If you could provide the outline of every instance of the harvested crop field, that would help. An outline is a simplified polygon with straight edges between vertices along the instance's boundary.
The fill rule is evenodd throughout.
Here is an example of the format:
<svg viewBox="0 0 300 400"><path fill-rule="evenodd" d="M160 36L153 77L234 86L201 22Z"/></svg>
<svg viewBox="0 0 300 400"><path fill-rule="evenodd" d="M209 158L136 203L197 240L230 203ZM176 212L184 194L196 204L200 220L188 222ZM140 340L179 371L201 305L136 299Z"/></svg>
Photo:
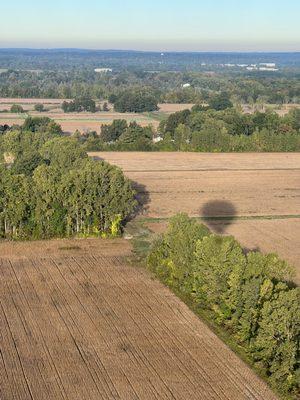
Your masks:
<svg viewBox="0 0 300 400"><path fill-rule="evenodd" d="M100 135L101 126L105 124L111 124L116 119L125 119L129 123L135 121L143 126L151 125L155 127L159 126L159 120L150 117L150 116L142 114L137 114L108 112L86 113L62 113L58 110L54 110L41 113L30 111L31 106L27 108L28 112L20 114L8 113L0 113L0 124L14 125L15 124L22 124L28 116L41 117L49 117L58 123L62 128L65 133L71 134L78 130L82 133L89 131L95 131Z"/></svg>
<svg viewBox="0 0 300 400"><path fill-rule="evenodd" d="M194 105L194 104L189 103L185 104L165 103L161 104L158 104L159 110L159 112L169 114L176 112L182 111L187 109L191 110Z"/></svg>
<svg viewBox="0 0 300 400"><path fill-rule="evenodd" d="M194 105L190 104L173 104L169 103L163 104L159 104L159 112L142 114L130 113L118 113L113 111L113 105L109 105L111 111L107 112L85 113L87 112L77 113L62 113L61 106L64 99L50 99L6 98L0 98L0 124L6 124L11 125L23 123L27 116L46 116L53 119L62 126L63 131L70 134L76 131L85 132L93 130L100 134L101 125L110 124L116 119L124 119L129 123L135 121L143 126L151 125L157 129L161 118L173 112L179 111L187 108L189 109ZM13 104L17 104L23 107L25 113L21 114L9 113L10 109ZM43 104L45 109L44 113L35 112L33 107L37 104ZM69 98L65 101L71 101ZM4 112L6 110L9 112Z"/></svg>
<svg viewBox="0 0 300 400"><path fill-rule="evenodd" d="M150 276L147 271L127 265L124 256L130 248L127 241L103 241L94 239L88 240L42 242L19 244L0 243L0 272L1 276L0 297L1 304L0 317L1 324L0 393L1 400L37 400L150 399L241 399L269 400L276 398L263 382L231 351L177 298L165 287Z"/></svg>
<svg viewBox="0 0 300 400"><path fill-rule="evenodd" d="M90 153L96 158L102 158L121 167L135 183L140 200L143 204L143 218L165 219L179 212L185 212L194 217L210 217L210 221L205 221L214 230L218 224L218 232L233 234L246 247L250 249L259 248L263 251L276 252L296 266L298 273L296 281L300 282L299 232L300 228L300 153L288 153L208 154L202 153ZM223 221L214 221L214 219L223 219Z"/></svg>

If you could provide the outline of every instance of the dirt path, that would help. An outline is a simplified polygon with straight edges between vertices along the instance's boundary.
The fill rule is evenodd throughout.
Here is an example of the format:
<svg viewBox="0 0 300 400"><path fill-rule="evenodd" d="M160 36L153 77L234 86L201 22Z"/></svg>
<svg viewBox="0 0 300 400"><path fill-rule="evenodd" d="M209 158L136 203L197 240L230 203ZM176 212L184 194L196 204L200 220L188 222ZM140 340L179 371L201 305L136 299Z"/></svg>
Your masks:
<svg viewBox="0 0 300 400"><path fill-rule="evenodd" d="M270 400L276 398L263 382L234 354L174 295L145 271L128 265L123 258L130 248L126 241L107 242L95 241L44 242L42 251L39 242L27 244L27 253L22 252L22 244L10 249L8 244L0 245L0 339L0 400L46 400L153 399L183 399Z"/></svg>

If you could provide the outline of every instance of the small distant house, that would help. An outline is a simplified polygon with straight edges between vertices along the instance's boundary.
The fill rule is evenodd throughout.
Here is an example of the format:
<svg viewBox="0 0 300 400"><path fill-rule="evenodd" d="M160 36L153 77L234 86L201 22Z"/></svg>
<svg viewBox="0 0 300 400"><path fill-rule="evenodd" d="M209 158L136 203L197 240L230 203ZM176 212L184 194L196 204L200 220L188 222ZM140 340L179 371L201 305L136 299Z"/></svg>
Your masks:
<svg viewBox="0 0 300 400"><path fill-rule="evenodd" d="M106 73L114 71L110 68L97 68L93 70L97 73Z"/></svg>
<svg viewBox="0 0 300 400"><path fill-rule="evenodd" d="M155 136L154 138L153 136L153 141L154 143L158 143L162 141L164 139L160 136Z"/></svg>
<svg viewBox="0 0 300 400"><path fill-rule="evenodd" d="M260 63L261 66L269 68L275 68L276 67L276 63Z"/></svg>

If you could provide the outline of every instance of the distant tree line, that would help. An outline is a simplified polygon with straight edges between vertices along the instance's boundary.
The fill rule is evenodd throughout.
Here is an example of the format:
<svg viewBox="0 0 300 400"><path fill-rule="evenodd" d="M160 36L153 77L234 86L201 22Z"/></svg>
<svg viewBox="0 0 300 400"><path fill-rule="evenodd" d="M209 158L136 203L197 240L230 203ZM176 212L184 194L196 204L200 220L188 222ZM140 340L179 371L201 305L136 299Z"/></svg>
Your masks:
<svg viewBox="0 0 300 400"><path fill-rule="evenodd" d="M211 107L195 106L192 111L186 110L172 114L169 118L161 123L159 130L163 138L157 147L163 150L199 151L210 152L224 152L263 151L269 152L276 151L300 151L300 109L295 109L289 112L286 116L282 117L273 112L245 114L231 107L224 109L217 106L217 110Z"/></svg>
<svg viewBox="0 0 300 400"><path fill-rule="evenodd" d="M113 96L119 97L126 91L145 91L154 95L157 102L186 103L207 103L216 93L227 92L235 104L245 103L259 107L267 104L300 103L300 93L299 72L292 73L286 72L274 74L245 74L226 71L213 73L190 71L174 72L164 71L150 72L134 69L119 71L112 74L97 74L91 69L81 69L65 71L61 70L27 71L20 70L18 65L15 70L9 70L0 74L0 97L49 98L74 99L80 97L88 97L99 100L105 100ZM189 82L189 87L182 86Z"/></svg>
<svg viewBox="0 0 300 400"><path fill-rule="evenodd" d="M97 162L88 158L86 153L76 139L61 137L61 127L48 118L28 118L22 127L4 131L0 137L0 153L1 157L0 172L0 237L18 239L35 239L55 237L83 236L88 235L115 235L119 233L122 221L132 212L135 206L134 192L129 181L124 176L121 170L104 162Z"/></svg>
<svg viewBox="0 0 300 400"><path fill-rule="evenodd" d="M245 114L232 107L229 99L223 95L217 95L209 106L195 105L192 110L185 110L171 114L168 118L162 121L157 132L151 127L142 127L135 123L128 125L125 120L115 120L112 124L102 126L100 137L96 135L87 135L80 138L88 150L117 150L173 151L220 152L253 152L300 151L300 109L291 110L284 118L273 112Z"/></svg>
<svg viewBox="0 0 300 400"><path fill-rule="evenodd" d="M284 394L299 395L300 383L300 288L290 284L293 274L292 268L274 254L264 255L259 252L245 253L239 243L232 237L226 237L213 234L204 226L184 214L179 214L171 219L166 233L155 240L148 256L148 267L166 284L198 307L199 311L204 310L214 322L224 328L246 351L257 368L265 373L273 388Z"/></svg>

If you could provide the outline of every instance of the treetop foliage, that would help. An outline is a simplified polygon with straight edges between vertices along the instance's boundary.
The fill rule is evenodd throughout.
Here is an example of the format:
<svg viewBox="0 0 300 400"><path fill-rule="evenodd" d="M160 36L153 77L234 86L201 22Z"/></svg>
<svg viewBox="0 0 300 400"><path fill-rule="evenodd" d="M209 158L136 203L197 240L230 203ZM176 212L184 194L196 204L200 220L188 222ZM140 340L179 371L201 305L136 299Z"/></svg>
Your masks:
<svg viewBox="0 0 300 400"><path fill-rule="evenodd" d="M74 112L83 112L83 111L95 113L96 111L96 104L94 100L89 97L80 97L70 102L64 101L62 104L62 108L65 113Z"/></svg>
<svg viewBox="0 0 300 400"><path fill-rule="evenodd" d="M128 112L140 113L143 112L158 111L158 101L156 97L152 94L146 90L139 90L126 90L119 94L115 99L114 103L114 107L115 111L123 113Z"/></svg>
<svg viewBox="0 0 300 400"><path fill-rule="evenodd" d="M2 160L0 167L0 237L16 239L35 239L57 237L91 235L118 235L122 223L132 212L136 203L134 198L135 194L130 181L125 178L121 170L104 162L100 162L89 159L77 140L73 138L61 137L59 127L47 118L29 118L19 130L6 130L0 139L0 153Z"/></svg>
<svg viewBox="0 0 300 400"><path fill-rule="evenodd" d="M246 254L238 242L232 237L227 237L211 234L207 228L184 214L179 214L171 219L167 231L155 240L147 258L149 267L163 282L186 296L201 309L206 310L214 321L228 331L246 351L259 369L264 371L273 387L282 393L299 394L300 384L299 378L300 336L300 289L291 284L293 269L274 254L265 255L259 252L250 252Z"/></svg>

